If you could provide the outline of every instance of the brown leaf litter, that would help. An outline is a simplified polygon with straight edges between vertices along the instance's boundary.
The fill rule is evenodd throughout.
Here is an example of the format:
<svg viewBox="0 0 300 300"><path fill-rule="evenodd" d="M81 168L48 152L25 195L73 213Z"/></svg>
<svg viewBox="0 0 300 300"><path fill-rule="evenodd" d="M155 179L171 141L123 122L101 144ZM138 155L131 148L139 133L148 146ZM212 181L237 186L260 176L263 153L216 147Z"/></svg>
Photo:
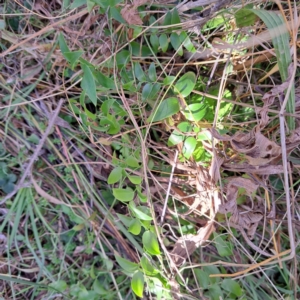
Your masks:
<svg viewBox="0 0 300 300"><path fill-rule="evenodd" d="M279 174L283 173L283 167L281 163L282 157L282 147L275 141L266 136L263 130L269 123L268 110L285 90L286 90L291 79L289 76L288 80L280 85L275 87L265 94L262 99L263 103L263 107L255 109L259 117L258 124L249 132L238 131L232 136L219 134L215 129L207 130L215 140L217 148L219 142L223 142L225 146L224 149L230 149L232 155L228 158L227 153L215 151L214 153L209 145L206 150L212 152L213 158L209 173L198 165L193 173L196 178L194 182L197 192L193 204L190 200L186 204L190 206L187 214L197 211L201 215L210 215L210 219L214 220L217 213L228 216L227 225L236 228L242 235L248 245L254 250L264 256L270 257L274 254L269 253L257 246L251 241L254 237L258 226L264 219L275 219L275 206L273 202L269 211L266 206L265 199L260 196L259 192L260 188L266 189L266 176L273 174ZM171 254L177 266L183 264L188 257L199 247L204 245L215 228L212 221L208 221L206 225L200 228L196 235L191 235L183 236L177 240ZM289 134L286 140L286 149L288 155L300 144L300 126ZM220 177L220 168L233 172L237 172L246 175L243 177L229 177L221 193L218 184ZM243 190L244 202L238 204L239 191ZM288 75L292 74L290 66Z"/></svg>
<svg viewBox="0 0 300 300"><path fill-rule="evenodd" d="M147 1L143 0L137 0L132 3L134 4L126 4L122 10L121 9L121 14L125 21L130 25L142 25L143 23L142 19L141 19L138 11L137 10L138 7L147 3Z"/></svg>

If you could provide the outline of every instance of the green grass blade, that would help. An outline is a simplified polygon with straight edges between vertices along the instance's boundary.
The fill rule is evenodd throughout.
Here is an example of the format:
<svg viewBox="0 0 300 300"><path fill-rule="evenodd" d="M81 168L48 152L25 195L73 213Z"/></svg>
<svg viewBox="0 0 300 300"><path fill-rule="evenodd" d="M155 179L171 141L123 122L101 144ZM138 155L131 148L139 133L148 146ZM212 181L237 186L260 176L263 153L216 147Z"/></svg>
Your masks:
<svg viewBox="0 0 300 300"><path fill-rule="evenodd" d="M285 22L282 16L270 11L262 10L257 10L251 9L266 25L270 31L276 55L278 62L279 69L282 81L286 81L288 77L288 68L292 61L289 44L289 36L288 29L285 25ZM286 108L287 113L295 114L295 89L293 84L289 97ZM288 115L287 119L287 123L290 130L295 130L295 118Z"/></svg>

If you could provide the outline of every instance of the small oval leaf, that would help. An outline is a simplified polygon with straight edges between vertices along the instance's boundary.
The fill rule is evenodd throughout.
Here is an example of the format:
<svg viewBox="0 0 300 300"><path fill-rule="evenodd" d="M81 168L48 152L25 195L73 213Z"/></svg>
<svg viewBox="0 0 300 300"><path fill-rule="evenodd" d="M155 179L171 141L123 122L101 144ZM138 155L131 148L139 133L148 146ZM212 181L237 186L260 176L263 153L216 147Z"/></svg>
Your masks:
<svg viewBox="0 0 300 300"><path fill-rule="evenodd" d="M159 247L159 246L156 235L153 232L149 231L145 231L142 238L143 244L144 247L149 254L154 255L160 255L161 253Z"/></svg>
<svg viewBox="0 0 300 300"><path fill-rule="evenodd" d="M133 219L130 224L129 229L128 227L128 231L135 235L139 235L141 231L141 224L139 220L137 219Z"/></svg>
<svg viewBox="0 0 300 300"><path fill-rule="evenodd" d="M130 261L123 258L116 254L115 255L116 261L117 261L121 268L125 270L125 271L129 273L134 273L137 269L138 271L138 265L136 263L130 262Z"/></svg>
<svg viewBox="0 0 300 300"><path fill-rule="evenodd" d="M207 108L208 107L201 103L195 103L193 104L189 104L191 105L187 106L183 112L183 113L188 120L191 121L200 121L205 116Z"/></svg>
<svg viewBox="0 0 300 300"><path fill-rule="evenodd" d="M184 97L187 97L191 93L195 86L196 82L196 75L192 72L187 72L176 82L175 87L180 94Z"/></svg>
<svg viewBox="0 0 300 300"><path fill-rule="evenodd" d="M111 172L107 180L107 183L110 184L114 184L118 182L122 179L122 168L120 167L115 167Z"/></svg>
<svg viewBox="0 0 300 300"><path fill-rule="evenodd" d="M147 119L148 122L155 122L160 121L169 117L177 113L180 109L179 103L177 98L173 97L172 97L162 101L158 108L157 107L156 112Z"/></svg>
<svg viewBox="0 0 300 300"><path fill-rule="evenodd" d="M123 189L121 188L114 188L113 190L113 194L116 199L121 201L126 202L132 201L134 197L134 193L132 189L128 188Z"/></svg>
<svg viewBox="0 0 300 300"><path fill-rule="evenodd" d="M183 154L185 158L189 159L193 153L196 147L197 143L196 139L193 137L189 137L184 141Z"/></svg>
<svg viewBox="0 0 300 300"><path fill-rule="evenodd" d="M144 274L142 272L138 271L133 275L131 282L131 287L134 293L139 297L143 297L144 285Z"/></svg>

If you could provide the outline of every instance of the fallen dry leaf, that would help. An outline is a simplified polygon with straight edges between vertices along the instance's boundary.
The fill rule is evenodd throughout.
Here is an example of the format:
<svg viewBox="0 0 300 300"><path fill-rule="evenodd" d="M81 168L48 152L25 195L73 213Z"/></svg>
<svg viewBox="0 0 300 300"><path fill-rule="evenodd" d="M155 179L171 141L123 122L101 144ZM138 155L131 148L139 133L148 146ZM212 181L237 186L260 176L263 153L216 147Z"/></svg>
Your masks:
<svg viewBox="0 0 300 300"><path fill-rule="evenodd" d="M130 25L142 25L143 23L143 21L141 19L137 10L137 6L133 5L125 5L123 9L121 10L121 14L125 21Z"/></svg>
<svg viewBox="0 0 300 300"><path fill-rule="evenodd" d="M133 2L133 6L138 7L140 6L148 3L148 0L134 0Z"/></svg>
<svg viewBox="0 0 300 300"><path fill-rule="evenodd" d="M213 222L208 222L205 227L200 228L200 229L196 235L189 234L178 239L171 253L170 254L172 258L173 256L174 263L178 266L182 265L188 257L192 255L195 250L199 247L204 245L204 243L208 240L210 236L215 230L215 228Z"/></svg>

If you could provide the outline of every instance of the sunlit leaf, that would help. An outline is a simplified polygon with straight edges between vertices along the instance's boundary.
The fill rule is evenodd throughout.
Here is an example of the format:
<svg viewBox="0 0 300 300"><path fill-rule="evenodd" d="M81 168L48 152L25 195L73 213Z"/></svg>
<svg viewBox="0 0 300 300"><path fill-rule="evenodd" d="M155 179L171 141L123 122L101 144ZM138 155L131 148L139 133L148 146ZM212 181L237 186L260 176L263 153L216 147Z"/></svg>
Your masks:
<svg viewBox="0 0 300 300"><path fill-rule="evenodd" d="M130 202L129 207L138 219L142 220L149 221L153 220L153 218L145 213L143 211L136 207L131 203Z"/></svg>
<svg viewBox="0 0 300 300"><path fill-rule="evenodd" d="M254 25L257 19L257 16L250 10L248 9L253 7L253 4L249 4L251 5L247 5L243 8L237 10L234 15L235 16L236 24L236 25L238 28L250 26Z"/></svg>
<svg viewBox="0 0 300 300"><path fill-rule="evenodd" d="M140 167L140 163L134 156L130 155L126 157L125 162L127 165L128 166L132 168L136 168Z"/></svg>
<svg viewBox="0 0 300 300"><path fill-rule="evenodd" d="M197 143L196 139L193 137L187 137L185 141L184 140L183 154L185 158L189 159L193 153L196 147Z"/></svg>
<svg viewBox="0 0 300 300"><path fill-rule="evenodd" d="M133 275L131 282L131 287L135 294L140 297L143 297L144 285L144 274L142 272L138 271Z"/></svg>
<svg viewBox="0 0 300 300"><path fill-rule="evenodd" d="M122 177L122 168L120 167L115 167L111 172L109 176L108 177L107 182L108 184L112 184L116 183L120 181Z"/></svg>
<svg viewBox="0 0 300 300"><path fill-rule="evenodd" d="M158 94L161 89L161 84L157 83L146 83L144 87L143 86L142 95L142 101L153 100L151 99L156 99Z"/></svg>
<svg viewBox="0 0 300 300"><path fill-rule="evenodd" d="M160 45L159 39L157 35L156 34L152 34L150 37L150 42L152 46L153 52L156 53L158 52L158 49Z"/></svg>
<svg viewBox="0 0 300 300"><path fill-rule="evenodd" d="M223 289L233 294L238 297L241 297L243 293L243 291L238 282L231 279L224 279L221 285Z"/></svg>
<svg viewBox="0 0 300 300"><path fill-rule="evenodd" d="M113 79L108 77L99 71L98 70L94 72L94 75L97 81L97 84L109 89L116 89L115 83Z"/></svg>
<svg viewBox="0 0 300 300"><path fill-rule="evenodd" d="M131 273L136 272L134 271L138 270L138 266L137 264L130 261L121 257L115 253L115 257L117 262L120 266L120 267L126 271L126 272Z"/></svg>
<svg viewBox="0 0 300 300"><path fill-rule="evenodd" d="M168 140L168 146L172 146L176 145L180 143L184 140L184 136L179 132L175 130L174 130L170 136Z"/></svg>
<svg viewBox="0 0 300 300"><path fill-rule="evenodd" d="M152 62L149 67L148 71L149 79L154 82L157 80L156 67L154 63Z"/></svg>
<svg viewBox="0 0 300 300"><path fill-rule="evenodd" d="M205 116L207 108L204 104L200 103L195 103L187 106L183 112L183 113L188 120L191 121L200 121Z"/></svg>
<svg viewBox="0 0 300 300"><path fill-rule="evenodd" d="M179 112L180 108L179 103L177 98L173 97L166 99L161 102L155 113L150 116L147 120L149 122L156 122L162 120L171 116Z"/></svg>
<svg viewBox="0 0 300 300"><path fill-rule="evenodd" d="M131 183L132 181L132 183L137 185L141 184L142 180L142 177L141 176L131 175L127 175L127 176Z"/></svg>
<svg viewBox="0 0 300 300"><path fill-rule="evenodd" d="M196 268L198 269L194 269L194 272L197 278L199 285L200 286L202 287L200 288L206 289L208 288L210 284L210 280L209 275L208 273L203 271L203 270Z"/></svg>
<svg viewBox="0 0 300 300"><path fill-rule="evenodd" d="M140 261L141 267L142 267L144 272L148 275L152 275L152 276L159 273L159 271L155 269L149 260L146 256L143 256Z"/></svg>
<svg viewBox="0 0 300 300"><path fill-rule="evenodd" d="M141 63L135 63L134 66L134 72L136 77L140 82L144 82L147 81L145 74L140 64Z"/></svg>
<svg viewBox="0 0 300 300"><path fill-rule="evenodd" d="M177 33L173 32L170 37L170 40L173 47L177 52L181 57L183 54L183 50L181 45L181 41L180 38Z"/></svg>
<svg viewBox="0 0 300 300"><path fill-rule="evenodd" d="M143 244L144 247L149 254L154 255L160 255L161 252L160 251L159 246L156 235L153 232L149 231L145 231L142 238Z"/></svg>
<svg viewBox="0 0 300 300"><path fill-rule="evenodd" d="M214 241L218 252L220 256L224 257L231 256L233 253L232 247L230 243L225 241L221 236L215 233L214 234Z"/></svg>
<svg viewBox="0 0 300 300"><path fill-rule="evenodd" d="M132 201L134 197L134 193L132 189L130 188L114 188L113 190L113 194L116 199L121 201L126 202Z"/></svg>
<svg viewBox="0 0 300 300"><path fill-rule="evenodd" d="M97 99L96 88L95 80L92 71L88 65L84 63L81 63L81 66L83 70L83 75L81 83L81 87L85 92L88 96L94 105L98 104L97 103Z"/></svg>
<svg viewBox="0 0 300 300"><path fill-rule="evenodd" d="M160 34L159 41L159 42L162 52L166 52L168 48L169 42L168 43L168 38L166 34L162 34L161 36Z"/></svg>
<svg viewBox="0 0 300 300"><path fill-rule="evenodd" d="M59 291L60 292L64 292L67 288L68 287L66 282L63 280L59 280L55 282L49 284L49 286Z"/></svg>
<svg viewBox="0 0 300 300"><path fill-rule="evenodd" d="M139 235L141 231L141 224L139 220L137 219L133 219L130 224L128 230L130 232L135 235Z"/></svg>
<svg viewBox="0 0 300 300"><path fill-rule="evenodd" d="M195 86L196 82L196 75L192 72L187 72L177 81L175 85L176 91L180 93L183 97L187 97L191 93Z"/></svg>

